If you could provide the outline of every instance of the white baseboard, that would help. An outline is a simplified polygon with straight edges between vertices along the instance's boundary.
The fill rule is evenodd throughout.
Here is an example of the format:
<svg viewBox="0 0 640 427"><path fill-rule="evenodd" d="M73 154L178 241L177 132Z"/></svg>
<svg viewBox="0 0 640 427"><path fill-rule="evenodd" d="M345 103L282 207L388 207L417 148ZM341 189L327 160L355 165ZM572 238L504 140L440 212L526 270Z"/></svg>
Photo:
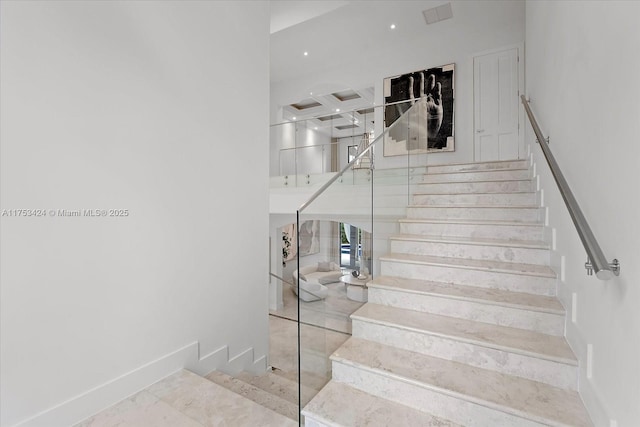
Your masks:
<svg viewBox="0 0 640 427"><path fill-rule="evenodd" d="M234 356L230 356L228 346L224 346L202 357L200 355L200 347L198 342L193 342L168 354L60 403L14 425L13 427L69 427L119 402L170 375L182 369L188 369L200 375L204 375L214 370L219 370L229 373L237 373L243 371L259 374L267 370L266 356L262 355L255 361L254 356L254 349L250 348Z"/></svg>

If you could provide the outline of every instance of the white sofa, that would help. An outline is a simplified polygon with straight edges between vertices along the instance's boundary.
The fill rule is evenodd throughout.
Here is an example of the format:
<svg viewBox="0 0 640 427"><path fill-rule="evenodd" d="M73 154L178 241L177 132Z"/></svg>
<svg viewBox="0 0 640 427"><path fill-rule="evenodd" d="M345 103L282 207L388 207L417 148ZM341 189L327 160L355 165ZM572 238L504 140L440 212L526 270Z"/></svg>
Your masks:
<svg viewBox="0 0 640 427"><path fill-rule="evenodd" d="M315 301L323 299L328 295L328 289L325 285L329 283L333 283L338 282L342 274L340 266L333 262L318 262L318 263L302 267L298 270L294 270L293 275L294 284L293 291L298 295L297 289L298 277L300 274L300 289L299 298L307 302Z"/></svg>

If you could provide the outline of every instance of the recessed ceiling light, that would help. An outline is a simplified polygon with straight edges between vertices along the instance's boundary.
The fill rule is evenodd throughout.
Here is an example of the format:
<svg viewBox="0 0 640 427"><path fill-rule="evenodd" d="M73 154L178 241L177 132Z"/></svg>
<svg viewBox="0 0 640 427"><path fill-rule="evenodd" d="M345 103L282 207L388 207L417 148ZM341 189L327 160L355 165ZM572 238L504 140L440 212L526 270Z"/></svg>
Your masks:
<svg viewBox="0 0 640 427"><path fill-rule="evenodd" d="M308 56L308 52L306 50L303 54L304 56Z"/></svg>
<svg viewBox="0 0 640 427"><path fill-rule="evenodd" d="M311 95L313 95L313 92L308 93Z"/></svg>
<svg viewBox="0 0 640 427"><path fill-rule="evenodd" d="M396 28L396 25L395 24L391 24L390 26L390 30L391 28L392 30Z"/></svg>
<svg viewBox="0 0 640 427"><path fill-rule="evenodd" d="M296 119L295 115L294 117L292 117L293 120L297 120Z"/></svg>
<svg viewBox="0 0 640 427"><path fill-rule="evenodd" d="M338 108L334 111L338 112L341 110Z"/></svg>
<svg viewBox="0 0 640 427"><path fill-rule="evenodd" d="M314 130L318 130L318 127L314 127Z"/></svg>

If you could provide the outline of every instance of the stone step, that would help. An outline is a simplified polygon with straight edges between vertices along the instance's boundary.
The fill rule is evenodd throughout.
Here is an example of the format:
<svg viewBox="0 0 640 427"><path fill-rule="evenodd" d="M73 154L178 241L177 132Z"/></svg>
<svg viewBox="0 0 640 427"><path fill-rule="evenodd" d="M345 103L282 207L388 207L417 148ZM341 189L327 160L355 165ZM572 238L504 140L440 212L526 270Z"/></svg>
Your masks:
<svg viewBox="0 0 640 427"><path fill-rule="evenodd" d="M542 241L523 241L499 239L487 239L460 237L448 237L404 234L390 237L390 252L471 259L493 260L507 262L517 262L531 264L549 264L549 246Z"/></svg>
<svg viewBox="0 0 640 427"><path fill-rule="evenodd" d="M560 388L573 390L577 388L578 374L577 361L571 349L564 338L516 328L495 325L464 319L368 303L352 314L353 328L353 336L391 346L429 355L544 383Z"/></svg>
<svg viewBox="0 0 640 427"><path fill-rule="evenodd" d="M303 370L302 375L304 387L310 390L309 393L314 394L316 393L324 387L328 381L327 375L321 375L314 372L307 371ZM292 382L298 383L298 374L297 370L291 371L287 371L276 368L272 371L273 375L280 376ZM307 395L304 393L303 397Z"/></svg>
<svg viewBox="0 0 640 427"><path fill-rule="evenodd" d="M490 205L507 206L537 206L538 199L537 193L533 192L492 193L466 193L432 194L417 192L413 194L413 205L422 205L431 206L429 205L444 206L449 205L469 207L479 205L492 206Z"/></svg>
<svg viewBox="0 0 640 427"><path fill-rule="evenodd" d="M375 342L352 337L331 356L333 363L333 381L340 382L378 396L415 408L469 427L504 426L593 426L577 392L558 388L542 383L398 348L388 346Z"/></svg>
<svg viewBox="0 0 640 427"><path fill-rule="evenodd" d="M365 392L342 383L331 381L302 411L306 427L321 427L338 426L351 427L355 426L362 427L397 426L427 426L454 427L459 425L447 420Z"/></svg>
<svg viewBox="0 0 640 427"><path fill-rule="evenodd" d="M411 205L407 207L407 217L410 219L426 219L481 220L495 220L517 222L539 222L543 217L544 209L536 206L504 206L492 205L488 206L480 205L464 207L445 205L434 205L430 206L420 205Z"/></svg>
<svg viewBox="0 0 640 427"><path fill-rule="evenodd" d="M261 389L267 392L297 405L298 403L298 391L299 387L298 382L287 378L269 371L261 375L256 375L246 372L238 373L235 377L245 382ZM302 383L301 388L302 398L303 402L308 402L319 391ZM303 379L307 376L303 374Z"/></svg>
<svg viewBox="0 0 640 427"><path fill-rule="evenodd" d="M530 330L546 334L560 336L564 336L565 310L555 297L513 292L502 290L435 282L422 280L385 276L381 276L368 283L368 301L372 303L466 319L498 325Z"/></svg>
<svg viewBox="0 0 640 427"><path fill-rule="evenodd" d="M380 274L384 276L393 276L411 279L431 280L432 281L498 289L542 295L555 295L556 285L556 273L548 266L532 264L510 263L496 261L463 259L405 254L389 253L380 257L381 265Z"/></svg>
<svg viewBox="0 0 640 427"><path fill-rule="evenodd" d="M297 422L208 380L186 370L182 370L147 388L148 392L185 414L191 419L203 425L250 426L258 425L283 426L297 426ZM94 425L128 425L132 426L153 425L188 425L180 423L156 423L148 417L156 405L131 422L123 420L112 420Z"/></svg>
<svg viewBox="0 0 640 427"><path fill-rule="evenodd" d="M239 379L218 371L215 371L205 376L205 378L231 391L292 420L298 421L298 405L261 389L253 385L247 383Z"/></svg>
<svg viewBox="0 0 640 427"><path fill-rule="evenodd" d="M544 226L538 222L527 223L502 221L475 220L413 219L402 219L399 221L401 234L462 237L485 238L489 238L511 240L524 240L539 241L543 240L544 230Z"/></svg>
<svg viewBox="0 0 640 427"><path fill-rule="evenodd" d="M441 173L464 172L475 171L492 170L515 169L527 169L529 166L529 161L525 159L520 160L515 158L514 160L494 161L482 162L464 163L440 165L432 165L428 166L427 171L429 173Z"/></svg>
<svg viewBox="0 0 640 427"><path fill-rule="evenodd" d="M483 181L505 181L531 179L532 175L530 169L506 169L504 170L472 171L464 172L442 173L428 173L424 175L423 180L424 183L446 182L460 182Z"/></svg>
<svg viewBox="0 0 640 427"><path fill-rule="evenodd" d="M480 181L458 182L447 182L425 183L417 184L415 190L417 193L436 194L447 194L452 193L456 194L471 193L508 193L529 192L535 190L534 182L529 178L519 180Z"/></svg>

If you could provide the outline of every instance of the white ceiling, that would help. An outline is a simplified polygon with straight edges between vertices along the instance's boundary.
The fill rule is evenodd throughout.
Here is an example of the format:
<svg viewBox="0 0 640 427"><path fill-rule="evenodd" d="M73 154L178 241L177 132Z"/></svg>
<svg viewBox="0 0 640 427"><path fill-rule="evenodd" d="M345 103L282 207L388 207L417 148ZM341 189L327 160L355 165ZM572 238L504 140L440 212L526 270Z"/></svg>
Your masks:
<svg viewBox="0 0 640 427"><path fill-rule="evenodd" d="M430 31L436 31L437 24L427 27L422 11L437 6L445 4L449 0L417 0L407 1L271 1L271 20L272 32L270 40L271 83L294 79L303 75L311 74L350 60L356 55L362 58L372 57L383 48L396 45L398 41L405 40ZM456 8L464 7L465 2L455 2L453 9L454 16ZM396 29L392 30L388 27L393 23L397 25ZM309 52L308 56L303 55L304 51Z"/></svg>
<svg viewBox="0 0 640 427"><path fill-rule="evenodd" d="M448 0L394 1L272 1L271 6L270 70L272 83L294 80L303 76L320 73L324 70L352 61L355 57L363 59L363 66L367 66L366 59L375 56L380 50L395 46L402 40L415 37L431 29L426 23L421 11L445 4ZM301 111L291 106L284 106L284 119L291 120L330 115L335 115L338 107L342 112L370 108L374 100L373 81L368 88L339 88L354 90L361 98L341 101L332 95L333 90L317 91L312 94L302 93L297 101L314 101L321 105ZM331 121L313 121L308 125L338 137L363 133L365 128L347 129L337 129L358 121L358 125L370 125L373 118L369 113L365 118L357 114L353 115L342 114ZM396 24L396 29L390 29L390 24Z"/></svg>

